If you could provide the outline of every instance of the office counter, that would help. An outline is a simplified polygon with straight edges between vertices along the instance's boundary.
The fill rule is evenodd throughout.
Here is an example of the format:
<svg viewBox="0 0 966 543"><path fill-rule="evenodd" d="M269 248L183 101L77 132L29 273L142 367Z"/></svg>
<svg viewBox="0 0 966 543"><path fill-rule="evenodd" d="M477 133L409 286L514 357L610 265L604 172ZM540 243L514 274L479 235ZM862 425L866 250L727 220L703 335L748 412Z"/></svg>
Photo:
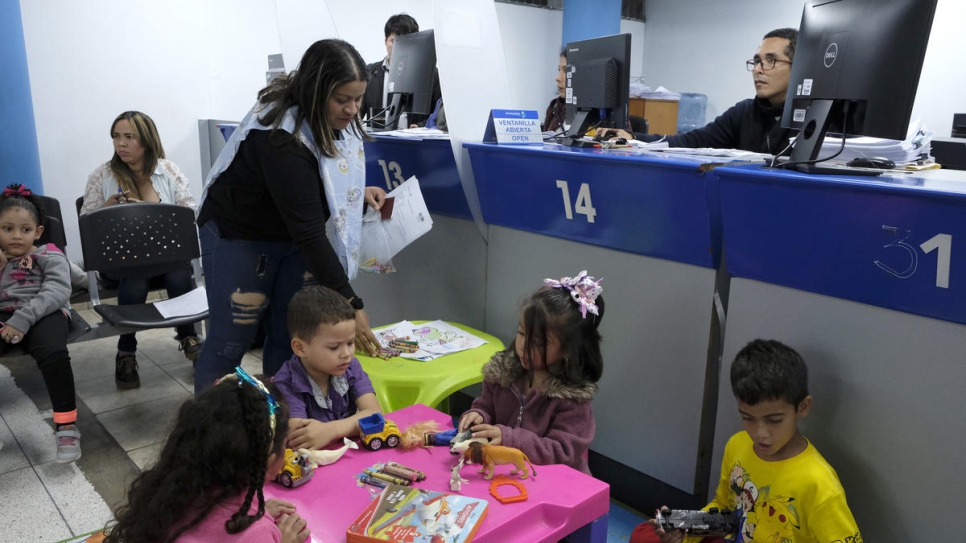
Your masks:
<svg viewBox="0 0 966 543"><path fill-rule="evenodd" d="M372 326L389 324L408 319L444 319L462 323L477 329L484 329L484 293L486 257L486 244L472 220L457 170L450 142L446 140L412 140L375 135L375 141L365 142L367 186L380 186L388 191L415 174L418 179L423 196L434 222L433 229L394 257L395 273L379 274L360 272L352 286L365 301Z"/></svg>
<svg viewBox="0 0 966 543"><path fill-rule="evenodd" d="M962 416L962 390L966 389L966 259L966 175L962 172L932 171L873 178L804 175L752 167L716 168L720 182L726 256L731 282L722 376L727 374L734 355L747 342L758 337L779 339L799 351L808 363L814 406L801 428L835 468L843 483L853 512L866 541L935 541L958 538L959 530L948 523L966 507L966 472L960 459L966 447L966 424ZM714 463L719 463L725 441L740 425L728 379L721 379Z"/></svg>
<svg viewBox="0 0 966 543"><path fill-rule="evenodd" d="M717 352L717 338L709 338L709 329L717 327L712 311L720 238L709 201L715 201L714 176L700 172L697 163L556 146L512 147L467 143L485 220L489 224L486 300L487 331L516 329L521 300L543 283L543 279L575 274L585 269L604 280L605 313L600 330L603 336L604 372L594 404L597 433L591 450L623 465L624 472L606 473L593 466L595 473L612 483L612 494L639 506L660 504L661 498L683 504L708 478L697 476L705 377L710 352ZM706 435L706 461L710 461L710 434ZM629 468L641 473L625 476Z"/></svg>

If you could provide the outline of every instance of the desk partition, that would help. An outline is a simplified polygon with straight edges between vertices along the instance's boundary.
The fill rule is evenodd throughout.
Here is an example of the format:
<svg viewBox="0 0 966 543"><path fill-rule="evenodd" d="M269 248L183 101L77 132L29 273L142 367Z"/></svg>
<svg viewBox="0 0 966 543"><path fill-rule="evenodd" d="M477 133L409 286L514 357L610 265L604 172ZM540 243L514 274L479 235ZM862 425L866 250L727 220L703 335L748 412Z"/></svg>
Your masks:
<svg viewBox="0 0 966 543"><path fill-rule="evenodd" d="M489 234L486 307L487 332L509 339L516 330L521 300L546 279L575 274L584 269L603 280L606 308L601 327L605 367L594 405L597 432L592 448L592 471L612 484L612 495L642 508L658 506L663 500L694 506L687 498L708 479L696 476L702 445L702 414L710 409L709 426L713 424L713 407L705 406L704 388L710 353L717 353L716 340L709 339L709 330L718 324L711 318L716 282L715 257L720 253L708 201L714 190L713 176L702 173L696 163L558 147L502 147L484 144L467 144ZM710 434L706 434L704 461L710 462ZM594 461L597 454L608 460L604 470ZM611 461L624 470L610 471Z"/></svg>
<svg viewBox="0 0 966 543"><path fill-rule="evenodd" d="M858 524L866 541L935 541L957 538L960 530L948 521L962 514L966 500L958 490L966 486L966 472L960 459L966 447L966 423L961 415L966 378L963 362L966 346L966 272L960 240L966 239L966 174L941 172L899 173L876 179L817 177L748 167L718 168L728 269L732 276L723 375L727 375L733 355L752 338L776 338L799 350L810 367L810 392L816 398L810 415L802 424L803 430L839 473ZM724 443L741 426L727 379L721 379L714 465L719 465Z"/></svg>

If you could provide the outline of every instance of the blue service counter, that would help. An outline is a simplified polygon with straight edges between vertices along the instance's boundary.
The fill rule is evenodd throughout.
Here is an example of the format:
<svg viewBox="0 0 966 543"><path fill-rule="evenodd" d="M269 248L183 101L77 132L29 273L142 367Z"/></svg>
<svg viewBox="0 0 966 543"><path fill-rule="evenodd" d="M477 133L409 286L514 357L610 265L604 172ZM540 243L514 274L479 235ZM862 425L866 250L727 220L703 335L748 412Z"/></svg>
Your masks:
<svg viewBox="0 0 966 543"><path fill-rule="evenodd" d="M712 417L705 424L708 431L702 442L702 415L705 411L705 377L709 367L716 369L717 338L708 331L718 327L713 309L720 242L720 223L716 214L716 177L703 172L695 162L636 156L621 152L566 148L554 145L521 147L466 143L488 230L486 320L489 333L512 333L518 322L520 301L546 279L575 274L584 269L603 280L606 309L601 328L605 367L594 405L597 433L591 450L660 482L664 497L672 499L664 486L691 495L707 484L707 474L697 475L702 444L704 463L710 464ZM636 500L649 490L637 485L630 492ZM716 390L716 375L710 381Z"/></svg>
<svg viewBox="0 0 966 543"><path fill-rule="evenodd" d="M378 186L390 191L413 175L417 177L427 207L434 216L439 215L462 219L472 220L455 161L451 141L438 139L420 140L374 135L374 141L365 142L366 160L366 185Z"/></svg>
<svg viewBox="0 0 966 543"><path fill-rule="evenodd" d="M966 421L961 415L966 387L966 267L961 240L966 238L966 176L961 172L932 171L875 178L819 177L746 166L719 168L726 260L731 282L722 376L726 376L735 353L747 342L758 337L779 339L800 351L810 368L810 392L816 398L810 416L801 424L804 432L836 469L846 489L850 505L866 541L934 541L955 539L959 532L947 522L963 513L966 497L952 490L966 487L966 472L960 459L966 447ZM726 439L740 426L727 378L721 379L713 461L718 465Z"/></svg>
<svg viewBox="0 0 966 543"><path fill-rule="evenodd" d="M367 185L382 187L388 191L415 174L418 179L423 196L434 222L432 230L394 257L393 263L397 271L389 274L374 274L362 271L353 282L354 288L364 300L373 326L388 324L402 320L444 319L461 323L480 330L484 329L484 293L487 245L472 220L457 170L450 140L410 140L376 135L374 141L365 142Z"/></svg>
<svg viewBox="0 0 966 543"><path fill-rule="evenodd" d="M716 267L720 257L720 222L716 214L716 179L702 172L696 163L658 157L635 156L622 151L573 148L556 145L534 146L500 146L489 144L464 144L470 153L485 223L709 268Z"/></svg>

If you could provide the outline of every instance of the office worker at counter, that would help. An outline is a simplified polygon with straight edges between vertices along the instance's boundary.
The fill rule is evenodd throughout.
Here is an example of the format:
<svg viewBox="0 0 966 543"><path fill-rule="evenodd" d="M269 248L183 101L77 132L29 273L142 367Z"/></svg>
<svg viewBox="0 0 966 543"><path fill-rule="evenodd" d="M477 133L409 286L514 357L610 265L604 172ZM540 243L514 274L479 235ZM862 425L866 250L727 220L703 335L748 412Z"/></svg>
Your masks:
<svg viewBox="0 0 966 543"><path fill-rule="evenodd" d="M781 119L799 32L791 28L775 29L765 35L753 58L746 62L747 69L752 72L757 97L740 101L704 127L676 135L634 134L635 139L652 142L665 139L671 147L706 148L731 148L771 154L777 154L788 151L789 139L797 134L796 130L781 127ZM628 132L617 130L618 135L627 138L632 137Z"/></svg>
<svg viewBox="0 0 966 543"><path fill-rule="evenodd" d="M363 208L367 204L380 209L386 193L377 187L365 187L364 131L357 116L367 84L364 61L354 47L342 40L320 40L309 47L295 72L277 78L258 93L258 101L229 139L208 175L198 219L209 306L209 334L195 370L195 392L200 393L237 366L253 341L260 319L265 318L266 339L263 352L263 372L271 377L292 354L286 320L288 303L304 284L318 283L342 294L356 311L356 348L372 354L377 344L361 299L349 283L357 273Z"/></svg>
<svg viewBox="0 0 966 543"><path fill-rule="evenodd" d="M403 13L391 16L384 25L385 45L387 53L383 60L366 65L366 71L368 75L368 85L360 111L364 117L378 116L390 103L387 82L387 75L391 65L391 59L395 41L398 37L419 32L418 22L410 15ZM424 126L431 113L435 113L441 105L439 101L442 96L439 82L438 73L434 73L434 79L430 106L434 111L423 114L410 114L409 119L410 127Z"/></svg>
<svg viewBox="0 0 966 543"><path fill-rule="evenodd" d="M419 32L418 22L410 15L403 13L391 16L384 25L385 45L387 53L383 60L366 65L366 71L368 75L368 85L365 93L361 111L363 115L370 115L370 108L375 113L386 107L388 90L386 86L386 75L389 70L394 43L396 38L403 35Z"/></svg>

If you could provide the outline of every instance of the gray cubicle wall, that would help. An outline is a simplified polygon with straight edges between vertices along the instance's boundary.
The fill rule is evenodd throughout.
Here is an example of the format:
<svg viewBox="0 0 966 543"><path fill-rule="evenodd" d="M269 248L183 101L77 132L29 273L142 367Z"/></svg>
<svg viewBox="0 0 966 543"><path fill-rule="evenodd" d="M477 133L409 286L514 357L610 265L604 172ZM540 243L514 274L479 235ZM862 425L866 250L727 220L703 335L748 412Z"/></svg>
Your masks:
<svg viewBox="0 0 966 543"><path fill-rule="evenodd" d="M237 124L238 121L232 121L208 119L199 119L198 123L202 177L202 185L204 184L212 165L225 145L226 139L219 128L218 124Z"/></svg>
<svg viewBox="0 0 966 543"><path fill-rule="evenodd" d="M594 404L597 433L591 450L691 494L694 487L705 374L709 345L709 326L715 275L713 269L632 254L591 245L490 225L487 271L486 314L487 331L505 340L515 334L521 301L547 279L573 275L584 269L603 280L606 309L600 330L603 336L604 372Z"/></svg>
<svg viewBox="0 0 966 543"><path fill-rule="evenodd" d="M484 331L484 301L486 277L486 244L472 221L433 214L434 224L432 230L414 242L392 259L397 271L389 274L375 274L362 271L352 283L355 290L364 300L371 324L375 326L406 320L432 320L439 319L458 322Z"/></svg>
<svg viewBox="0 0 966 543"><path fill-rule="evenodd" d="M810 368L810 392L814 398L813 410L800 427L837 471L865 541L888 542L913 541L956 541L964 539L960 518L966 510L966 468L961 461L966 450L966 420L962 415L966 385L966 326L736 277L732 282L720 393L713 465L720 466L725 440L742 427L727 377L733 357L742 346L756 338L779 339L801 352Z"/></svg>

